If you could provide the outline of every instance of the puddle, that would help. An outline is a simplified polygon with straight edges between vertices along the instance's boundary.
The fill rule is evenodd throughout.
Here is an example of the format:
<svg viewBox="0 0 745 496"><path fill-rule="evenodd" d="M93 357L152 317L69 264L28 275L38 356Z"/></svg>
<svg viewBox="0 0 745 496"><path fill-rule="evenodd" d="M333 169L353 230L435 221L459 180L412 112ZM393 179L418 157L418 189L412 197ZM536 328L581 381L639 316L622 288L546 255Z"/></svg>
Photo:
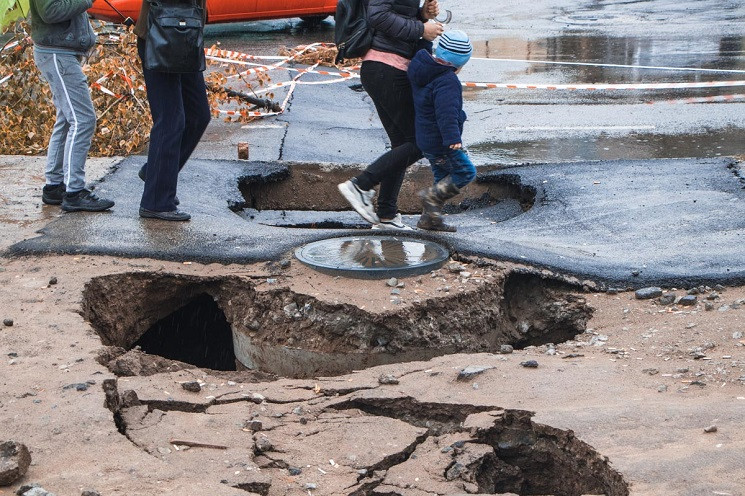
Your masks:
<svg viewBox="0 0 745 496"><path fill-rule="evenodd" d="M658 158L679 158L733 156L742 154L741 143L745 142L745 129L731 129L708 133L675 135L635 134L620 136L602 132L597 136L564 136L551 139L541 139L521 141L510 141L502 143L483 143L474 145L469 148L480 162L510 164L518 165L527 162L565 162L591 160L628 160Z"/></svg>
<svg viewBox="0 0 745 496"><path fill-rule="evenodd" d="M229 363L234 356L236 367L287 377L302 378L337 375L377 365L422 360L458 352L498 352L503 343L519 347L566 341L583 332L592 312L583 298L572 293L573 288L554 280L528 274L493 271L491 278L456 291L382 312L370 312L349 304L322 301L283 287L258 291L251 280L234 277L206 278L158 273L129 273L95 278L86 285L83 296L83 314L107 346L136 351L139 343L145 353L130 354L125 369L135 374L140 370L152 371L160 363L166 371L188 366L234 370ZM107 356L101 361L116 371L122 368L116 357ZM148 353L157 354L164 362L141 362Z"/></svg>

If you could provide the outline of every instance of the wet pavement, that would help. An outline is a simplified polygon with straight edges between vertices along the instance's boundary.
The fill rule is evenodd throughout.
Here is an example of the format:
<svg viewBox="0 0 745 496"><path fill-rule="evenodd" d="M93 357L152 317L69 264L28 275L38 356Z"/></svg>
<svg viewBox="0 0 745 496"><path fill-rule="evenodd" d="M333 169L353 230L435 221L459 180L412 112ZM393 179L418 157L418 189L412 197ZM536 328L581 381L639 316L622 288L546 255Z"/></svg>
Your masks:
<svg viewBox="0 0 745 496"><path fill-rule="evenodd" d="M468 120L463 137L484 177L512 174L539 193L533 209L519 216L516 201L453 216L462 234L438 236L454 250L529 263L612 284L679 283L683 281L740 281L743 272L740 246L742 185L725 157L740 155L745 131L745 87L683 89L672 87L660 90L467 89L465 99ZM353 213L244 209L252 205L239 194L239 183L248 176L265 180L278 171L292 171L287 162L328 163L354 170L376 158L388 144L370 100L354 79L342 83L298 86L284 114L243 125L214 119L182 178L179 193L194 220L186 226L153 226L135 216L141 186L133 171L145 158L130 157L98 187L118 201L116 210L107 216L65 216L54 221L40 238L15 245L16 252L108 253L180 260L229 261L267 260L290 256L293 249L306 242L347 234L360 226ZM489 2L443 0L442 5L454 12L450 28L466 29L474 40L476 56L460 75L464 81L540 85L683 83L745 80L744 6L737 2L694 1L652 2L542 1L496 8ZM254 54L277 55L279 48L333 39L333 20L314 27L297 20L208 26L207 44ZM249 142L251 162L235 161L237 142ZM295 74L283 69L271 72L272 82L285 81ZM303 82L322 81L329 76L304 74ZM660 231L669 234L669 245L659 247ZM735 95L722 103L711 98ZM312 197L313 187L298 194ZM681 103L695 97L699 103ZM281 89L274 98L285 98ZM417 217L405 217L413 225Z"/></svg>
<svg viewBox="0 0 745 496"><path fill-rule="evenodd" d="M453 19L448 27L466 30L475 42L475 57L460 75L466 81L532 85L674 83L745 80L745 32L741 21L745 16L745 7L739 2L699 1L543 1L495 7L490 3L461 0L442 0L442 7L452 10ZM594 91L502 89L468 90L466 108L470 118L464 136L476 163L515 163L615 159L705 157L742 154L745 86L720 88ZM220 158L235 158L235 142L251 141L254 159L306 160L310 157L286 149L266 150L261 147L270 131L264 125L291 124L297 134L316 144L315 135L329 136L329 143L353 143L360 128L375 128L385 138L366 98L352 100L342 84L298 88L285 115L245 127L215 123L198 155L205 158L214 157L214 147L222 148ZM294 20L209 26L208 43L220 43L220 47L254 54L277 55L279 47L332 41L334 24L330 18L316 27ZM324 150L316 159L342 163L371 161L379 154L380 146L371 150L352 147L331 153ZM303 128L303 119L315 120L317 111L336 114L349 136L341 140L324 132L323 115L315 126ZM290 77L278 70L272 74L277 81ZM320 102L312 112L303 104L307 102ZM724 95L731 99L723 102L706 100ZM690 99L704 99L697 103L681 103ZM284 134L276 129L272 136L282 138Z"/></svg>
<svg viewBox="0 0 745 496"><path fill-rule="evenodd" d="M745 192L739 170L731 159L612 161L522 166L487 172L479 178L484 183L508 179L535 193L533 207L520 214L518 202L506 200L493 206L448 216L448 220L460 229L457 234L437 234L421 230L397 235L436 240L456 252L519 262L618 287L638 287L651 284L686 287L701 283L742 284L745 280L745 225ZM195 160L182 172L180 195L183 208L194 216L188 224L139 219L136 212L143 183L135 175L141 159L135 157L124 161L96 187L98 192L117 201L114 211L102 214L63 214L44 228L42 236L20 242L9 249L12 254L81 253L187 261L238 263L290 259L295 248L309 242L363 232L346 229L310 229L278 227L235 213L249 204L239 193L240 183L280 181L293 172L291 164ZM327 223L337 220L342 226L348 213L326 212ZM298 218L316 218L317 213L292 212ZM413 226L417 217L409 215L406 219Z"/></svg>

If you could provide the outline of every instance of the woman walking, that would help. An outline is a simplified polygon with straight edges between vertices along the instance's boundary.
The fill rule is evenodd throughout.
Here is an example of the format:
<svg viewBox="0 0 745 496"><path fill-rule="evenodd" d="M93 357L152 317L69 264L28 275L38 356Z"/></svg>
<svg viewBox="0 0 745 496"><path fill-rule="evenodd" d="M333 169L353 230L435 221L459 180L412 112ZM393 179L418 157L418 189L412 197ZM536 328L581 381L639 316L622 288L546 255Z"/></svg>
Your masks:
<svg viewBox="0 0 745 496"><path fill-rule="evenodd" d="M210 113L204 77L201 71L178 73L157 71L145 68L146 41L148 33L148 16L150 12L150 2L144 0L134 31L138 37L138 52L143 64L143 71L153 124L151 131L147 163L140 171L140 177L146 181L139 211L141 217L173 221L187 221L192 216L177 209L179 202L176 195L178 174L198 144L210 120ZM196 0L204 11L206 0Z"/></svg>
<svg viewBox="0 0 745 496"><path fill-rule="evenodd" d="M397 206L398 196L407 167L423 157L416 144L414 125L414 107L411 87L407 74L408 64L421 45L421 40L431 42L444 31L442 25L435 22L427 22L439 14L438 0L427 0L420 10L418 0L370 0L368 6L369 24L375 31L371 49L364 57L360 73L362 85L373 101L378 115L391 143L391 149L373 162L359 175L337 186L339 191L356 211L375 228L385 228L406 230L411 229L402 222ZM376 212L372 203L375 185L380 185Z"/></svg>

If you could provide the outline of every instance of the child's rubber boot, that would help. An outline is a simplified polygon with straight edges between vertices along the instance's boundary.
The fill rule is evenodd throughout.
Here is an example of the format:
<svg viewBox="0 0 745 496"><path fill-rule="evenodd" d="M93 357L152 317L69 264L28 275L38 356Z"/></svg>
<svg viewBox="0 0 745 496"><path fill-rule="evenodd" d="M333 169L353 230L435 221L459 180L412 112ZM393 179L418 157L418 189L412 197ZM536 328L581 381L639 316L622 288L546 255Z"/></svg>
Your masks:
<svg viewBox="0 0 745 496"><path fill-rule="evenodd" d="M461 191L452 181L451 177L447 176L433 186L429 188L419 191L419 196L422 202L423 212L417 224L417 228L428 230L450 232L455 232L458 230L453 226L445 223L442 214L442 209L445 201L457 195Z"/></svg>

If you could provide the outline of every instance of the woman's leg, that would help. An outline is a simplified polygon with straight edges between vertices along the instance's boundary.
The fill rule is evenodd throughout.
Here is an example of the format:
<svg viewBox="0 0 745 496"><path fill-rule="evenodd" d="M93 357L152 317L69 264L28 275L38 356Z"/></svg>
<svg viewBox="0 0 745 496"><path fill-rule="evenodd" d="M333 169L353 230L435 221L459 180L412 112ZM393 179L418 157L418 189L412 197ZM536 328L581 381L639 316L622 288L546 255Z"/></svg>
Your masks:
<svg viewBox="0 0 745 496"><path fill-rule="evenodd" d="M420 159L422 155L415 143L414 124L414 109L412 92L406 72L379 62L364 62L361 73L362 83L374 103L382 124L391 142L391 149L376 160L362 173L355 180L361 189L368 190L380 183L380 191L378 199L378 216L383 219L393 218L397 212L397 199L406 169L410 165Z"/></svg>
<svg viewBox="0 0 745 496"><path fill-rule="evenodd" d="M211 119L210 108L208 103L204 76L202 72L188 73L181 75L181 84L182 98L185 115L185 127L182 138L179 156L179 170L182 168L191 155L198 144L205 130Z"/></svg>
<svg viewBox="0 0 745 496"><path fill-rule="evenodd" d="M143 69L147 94L153 121L150 137L145 185L140 206L145 209L158 212L168 212L176 210L175 198L182 140L186 126L180 74L173 74ZM138 43L141 59L144 51L144 42L139 38Z"/></svg>

